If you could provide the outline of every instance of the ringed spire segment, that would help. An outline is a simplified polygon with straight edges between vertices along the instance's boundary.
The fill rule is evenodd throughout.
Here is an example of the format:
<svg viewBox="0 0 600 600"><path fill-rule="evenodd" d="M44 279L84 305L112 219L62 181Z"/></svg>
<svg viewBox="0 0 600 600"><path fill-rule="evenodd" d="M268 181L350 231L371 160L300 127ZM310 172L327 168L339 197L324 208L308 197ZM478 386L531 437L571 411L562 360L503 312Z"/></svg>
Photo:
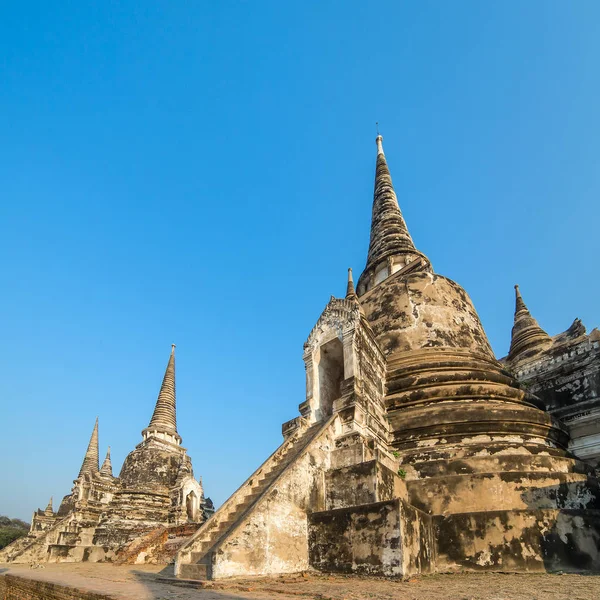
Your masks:
<svg viewBox="0 0 600 600"><path fill-rule="evenodd" d="M107 452L101 468L100 471L101 474L112 476L113 474L112 470L111 455L111 450L109 445L107 451Z"/></svg>
<svg viewBox="0 0 600 600"><path fill-rule="evenodd" d="M175 373L175 344L172 344L170 355L152 417L148 426L143 432L144 437L162 434L166 435L168 439L173 438L177 444L181 444L181 438L177 432L176 413L176 396Z"/></svg>
<svg viewBox="0 0 600 600"><path fill-rule="evenodd" d="M85 456L79 473L78 478L82 477L86 473L94 474L99 472L99 451L98 428L98 418L97 416L95 423Z"/></svg>
<svg viewBox="0 0 600 600"><path fill-rule="evenodd" d="M375 140L377 145L376 166L369 247L366 266L358 281L358 294L361 295L394 273L402 269L407 265L414 262L418 258L422 259L418 266L424 267L429 265L429 261L425 255L416 249L399 206L383 147L383 137L379 132Z"/></svg>
<svg viewBox="0 0 600 600"><path fill-rule="evenodd" d="M51 496L48 503L46 509L45 507L44 514L47 516L51 516L54 514L53 507L53 497Z"/></svg>
<svg viewBox="0 0 600 600"><path fill-rule="evenodd" d="M512 330L510 350L508 355L509 359L513 359L527 351L537 351L538 349L547 348L551 343L551 337L539 325L535 318L533 318L522 297L518 285L515 285L515 305L514 324Z"/></svg>

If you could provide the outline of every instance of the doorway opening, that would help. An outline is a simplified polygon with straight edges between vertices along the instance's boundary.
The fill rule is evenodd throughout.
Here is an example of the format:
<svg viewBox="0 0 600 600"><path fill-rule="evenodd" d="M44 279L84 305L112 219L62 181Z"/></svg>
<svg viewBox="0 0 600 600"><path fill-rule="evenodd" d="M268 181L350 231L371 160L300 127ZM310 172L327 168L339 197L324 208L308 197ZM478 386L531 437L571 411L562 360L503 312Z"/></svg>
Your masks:
<svg viewBox="0 0 600 600"><path fill-rule="evenodd" d="M342 342L337 338L323 345L320 349L320 357L318 370L319 376L319 419L330 417L333 411L333 402L341 396L341 384L344 378L344 371L343 348Z"/></svg>

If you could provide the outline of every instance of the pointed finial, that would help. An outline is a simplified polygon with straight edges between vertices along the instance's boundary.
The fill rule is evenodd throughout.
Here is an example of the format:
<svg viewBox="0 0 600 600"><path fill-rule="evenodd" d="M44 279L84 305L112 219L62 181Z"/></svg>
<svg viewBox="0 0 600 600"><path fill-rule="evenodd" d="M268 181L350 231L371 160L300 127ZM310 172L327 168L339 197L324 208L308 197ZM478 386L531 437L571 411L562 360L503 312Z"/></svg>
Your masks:
<svg viewBox="0 0 600 600"><path fill-rule="evenodd" d="M377 135L376 139L377 149L377 156L381 155L385 156L383 149L383 145L382 144L383 138L379 131L378 124L377 125Z"/></svg>
<svg viewBox="0 0 600 600"><path fill-rule="evenodd" d="M515 313L519 313L525 310L528 314L528 310L523 300L518 284L515 284L514 288L515 290Z"/></svg>
<svg viewBox="0 0 600 600"><path fill-rule="evenodd" d="M348 268L347 290L346 294L346 298L356 297L356 292L354 286L352 270L352 268Z"/></svg>
<svg viewBox="0 0 600 600"><path fill-rule="evenodd" d="M174 355L175 354L175 350L176 346L173 342L171 345L172 349L171 351L171 355Z"/></svg>
<svg viewBox="0 0 600 600"><path fill-rule="evenodd" d="M379 124L380 123L376 122L376 128L377 136L381 135L380 134L379 129Z"/></svg>

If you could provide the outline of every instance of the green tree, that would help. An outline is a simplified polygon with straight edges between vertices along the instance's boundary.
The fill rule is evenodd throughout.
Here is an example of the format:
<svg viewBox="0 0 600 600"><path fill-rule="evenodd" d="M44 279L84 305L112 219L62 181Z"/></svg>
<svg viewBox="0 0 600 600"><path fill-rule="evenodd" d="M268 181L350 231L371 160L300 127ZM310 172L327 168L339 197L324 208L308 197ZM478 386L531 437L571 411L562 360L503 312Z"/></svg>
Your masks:
<svg viewBox="0 0 600 600"><path fill-rule="evenodd" d="M0 515L0 550L15 540L26 535L29 530L29 524L19 519L11 519L8 517Z"/></svg>

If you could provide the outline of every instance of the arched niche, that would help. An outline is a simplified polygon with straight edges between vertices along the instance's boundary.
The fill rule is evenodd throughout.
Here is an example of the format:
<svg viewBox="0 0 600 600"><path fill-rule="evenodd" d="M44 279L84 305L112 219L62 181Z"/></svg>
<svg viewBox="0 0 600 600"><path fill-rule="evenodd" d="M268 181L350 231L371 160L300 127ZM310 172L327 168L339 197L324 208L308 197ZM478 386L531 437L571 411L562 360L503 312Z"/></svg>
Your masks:
<svg viewBox="0 0 600 600"><path fill-rule="evenodd" d="M192 489L187 495L185 500L186 514L189 521L195 521L197 516L198 508L198 497Z"/></svg>

